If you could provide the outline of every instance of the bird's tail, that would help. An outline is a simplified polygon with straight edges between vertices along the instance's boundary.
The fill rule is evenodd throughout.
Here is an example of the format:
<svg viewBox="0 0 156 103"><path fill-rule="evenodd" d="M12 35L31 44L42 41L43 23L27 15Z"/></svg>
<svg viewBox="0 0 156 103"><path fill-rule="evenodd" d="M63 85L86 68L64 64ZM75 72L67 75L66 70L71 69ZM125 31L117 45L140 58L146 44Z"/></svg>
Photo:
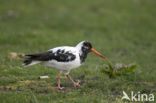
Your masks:
<svg viewBox="0 0 156 103"><path fill-rule="evenodd" d="M24 66L29 66L34 65L42 62L40 61L35 60L36 55L26 55L26 58L23 63Z"/></svg>

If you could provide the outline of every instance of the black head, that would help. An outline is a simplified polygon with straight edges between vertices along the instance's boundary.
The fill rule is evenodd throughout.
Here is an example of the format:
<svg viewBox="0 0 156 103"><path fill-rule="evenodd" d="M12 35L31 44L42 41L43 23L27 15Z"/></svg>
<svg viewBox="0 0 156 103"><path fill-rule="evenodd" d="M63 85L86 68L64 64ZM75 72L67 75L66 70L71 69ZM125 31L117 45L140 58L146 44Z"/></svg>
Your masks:
<svg viewBox="0 0 156 103"><path fill-rule="evenodd" d="M87 41L84 41L82 45L82 49L81 47L82 52L89 53L91 51L92 47L91 43Z"/></svg>
<svg viewBox="0 0 156 103"><path fill-rule="evenodd" d="M91 43L86 41L83 41L79 43L76 47L78 50L79 48L80 54L79 53L80 57L81 63L83 63L87 57L87 55L90 51L91 52L92 47Z"/></svg>
<svg viewBox="0 0 156 103"><path fill-rule="evenodd" d="M80 54L80 56L81 63L83 63L87 57L87 54L90 52L92 52L101 57L104 59L108 59L105 57L100 53L94 49L92 47L91 43L87 41L83 41L79 43L76 47L80 52L79 56Z"/></svg>

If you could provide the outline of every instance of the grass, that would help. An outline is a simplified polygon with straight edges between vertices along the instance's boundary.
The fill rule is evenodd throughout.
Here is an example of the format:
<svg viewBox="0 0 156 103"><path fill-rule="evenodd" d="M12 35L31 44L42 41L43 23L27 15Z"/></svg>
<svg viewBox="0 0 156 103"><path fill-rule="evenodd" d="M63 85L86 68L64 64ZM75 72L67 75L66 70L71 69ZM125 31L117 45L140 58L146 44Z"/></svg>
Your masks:
<svg viewBox="0 0 156 103"><path fill-rule="evenodd" d="M111 0L98 0L100 1L92 0L38 0L1 0L0 3L0 73L0 103L71 103L119 103L126 102L121 100L123 90L130 94L131 91L144 91L156 94L156 71L155 69L156 65L155 61L156 49L156 22L155 24L156 12L155 10L156 0L119 0L115 1ZM92 43L93 47L102 53L114 63L136 63L137 65L135 72L125 76L121 76L114 79L109 79L106 74L100 72L99 64L106 62L93 54L89 54L87 59L83 66L70 72L70 75L76 80L81 80L81 87L75 89L68 80L63 75L61 82L66 88L65 90L61 91L57 90L57 76L58 70L47 68L41 65L37 65L26 68L22 67L22 60L9 59L8 56L10 52L25 53L37 53L45 51L56 46L69 45L74 46L82 40L87 40ZM47 75L51 78L40 80L37 78L42 75Z"/></svg>

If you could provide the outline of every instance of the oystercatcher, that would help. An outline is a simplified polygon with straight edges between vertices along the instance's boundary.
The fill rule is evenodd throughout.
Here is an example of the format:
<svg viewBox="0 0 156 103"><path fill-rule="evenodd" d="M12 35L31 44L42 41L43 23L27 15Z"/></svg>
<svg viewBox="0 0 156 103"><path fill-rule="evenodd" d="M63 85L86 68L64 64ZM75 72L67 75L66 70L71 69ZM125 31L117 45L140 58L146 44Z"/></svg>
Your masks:
<svg viewBox="0 0 156 103"><path fill-rule="evenodd" d="M54 48L42 53L36 54L29 54L25 56L28 57L24 60L23 65L26 66L30 66L35 64L39 64L40 63L47 67L55 68L59 70L60 71L58 75L58 89L62 89L65 87L61 87L60 84L60 77L63 71L64 74L65 72L66 77L73 83L74 87L76 87L80 86L79 82L75 82L70 76L69 73L71 69L77 68L81 66L85 61L88 53L92 52L101 57L104 59L106 59L106 57L105 57L94 49L92 47L91 43L87 41L82 41L74 47L68 46L63 46Z"/></svg>

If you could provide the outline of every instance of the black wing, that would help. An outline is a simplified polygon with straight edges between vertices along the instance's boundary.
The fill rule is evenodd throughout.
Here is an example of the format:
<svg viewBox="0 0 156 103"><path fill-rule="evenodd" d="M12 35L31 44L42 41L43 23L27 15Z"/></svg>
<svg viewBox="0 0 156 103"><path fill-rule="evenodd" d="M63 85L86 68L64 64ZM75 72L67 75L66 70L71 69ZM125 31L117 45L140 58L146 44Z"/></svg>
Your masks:
<svg viewBox="0 0 156 103"><path fill-rule="evenodd" d="M76 57L76 56L68 51L65 52L65 50L61 50L59 49L55 52L54 52L51 50L43 53L37 54L30 54L25 56L29 57L24 61L29 60L40 61L44 61L55 60L59 62L66 62L73 61Z"/></svg>

